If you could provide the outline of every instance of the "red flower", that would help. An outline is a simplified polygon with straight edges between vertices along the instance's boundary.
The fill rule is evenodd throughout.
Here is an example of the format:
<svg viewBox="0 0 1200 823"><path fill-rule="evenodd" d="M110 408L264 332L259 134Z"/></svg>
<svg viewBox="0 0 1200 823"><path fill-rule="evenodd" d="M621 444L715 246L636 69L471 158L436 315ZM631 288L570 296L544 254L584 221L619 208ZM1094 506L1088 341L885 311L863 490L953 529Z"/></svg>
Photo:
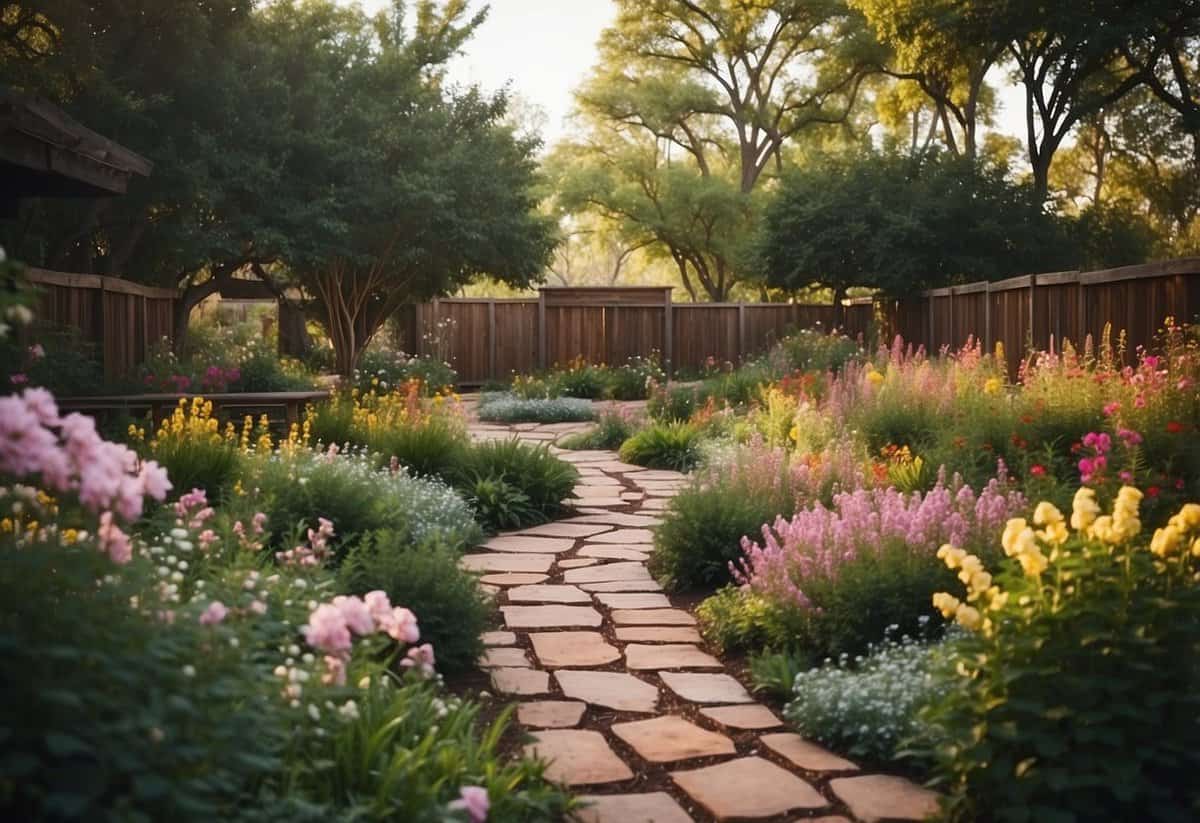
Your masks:
<svg viewBox="0 0 1200 823"><path fill-rule="evenodd" d="M1151 498L1155 498L1159 495L1161 490L1158 486L1149 486L1145 493L1147 497Z"/></svg>
<svg viewBox="0 0 1200 823"><path fill-rule="evenodd" d="M1185 428L1183 424L1177 421L1169 421L1166 425L1166 431L1171 434L1177 434L1183 432Z"/></svg>
<svg viewBox="0 0 1200 823"><path fill-rule="evenodd" d="M1036 477L1041 477L1045 476L1046 472L1045 467L1039 464L1034 464L1030 469L1030 474Z"/></svg>

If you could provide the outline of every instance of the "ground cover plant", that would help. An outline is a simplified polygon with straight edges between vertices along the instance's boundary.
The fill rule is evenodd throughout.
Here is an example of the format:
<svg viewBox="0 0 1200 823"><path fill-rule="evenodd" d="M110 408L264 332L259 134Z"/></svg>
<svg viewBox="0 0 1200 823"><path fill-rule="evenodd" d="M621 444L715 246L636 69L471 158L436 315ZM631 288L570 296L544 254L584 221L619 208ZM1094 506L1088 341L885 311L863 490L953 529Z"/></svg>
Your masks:
<svg viewBox="0 0 1200 823"><path fill-rule="evenodd" d="M141 814L179 819L401 819L426 821L557 820L567 815L570 799L543 779L540 765L501 754L506 715L485 726L476 706L444 692L437 671L436 635L444 640L452 669L474 655L479 615L484 607L476 582L457 568L457 551L442 545L446 534L473 523L464 503L453 518L451 491L385 468L400 520L354 544L355 555L335 574L341 529L356 530L361 511L334 512L343 523L306 510L293 539L273 543L273 514L259 507L280 493L255 488L251 474L239 475L225 501L214 507L203 489L179 491L159 465L97 435L91 418L59 414L51 394L32 390L0 400L0 472L6 493L0 497L0 581L4 758L0 760L0 807L20 820ZM295 472L293 489L315 485L311 472L342 465L347 492L364 476L377 488L389 482L362 457L308 450L298 437L239 453L241 467L276 466ZM409 595L431 614L427 622L399 597ZM392 560L371 565L369 553Z"/></svg>
<svg viewBox="0 0 1200 823"><path fill-rule="evenodd" d="M598 414L595 427L587 431L562 438L558 444L564 448L575 450L618 450L621 446L636 430L635 417L620 406L614 404L613 408L605 408Z"/></svg>
<svg viewBox="0 0 1200 823"><path fill-rule="evenodd" d="M551 397L531 398L521 397L510 392L481 393L479 403L479 417L481 421L504 423L531 422L543 423L591 421L596 417L591 400L569 397Z"/></svg>

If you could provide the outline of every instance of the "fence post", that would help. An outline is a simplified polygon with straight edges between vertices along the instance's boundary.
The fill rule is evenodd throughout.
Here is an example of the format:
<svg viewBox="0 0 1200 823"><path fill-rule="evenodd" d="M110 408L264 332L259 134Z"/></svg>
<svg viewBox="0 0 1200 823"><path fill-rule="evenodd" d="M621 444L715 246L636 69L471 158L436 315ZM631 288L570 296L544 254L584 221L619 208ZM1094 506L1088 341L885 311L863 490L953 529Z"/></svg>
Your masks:
<svg viewBox="0 0 1200 823"><path fill-rule="evenodd" d="M673 359L673 313L672 290L668 287L664 303L663 355L664 365L668 379L674 374Z"/></svg>
<svg viewBox="0 0 1200 823"><path fill-rule="evenodd" d="M743 301L737 304L738 310L738 358L739 362L744 362L746 354L746 307Z"/></svg>
<svg viewBox="0 0 1200 823"><path fill-rule="evenodd" d="M496 324L496 301L493 297L488 304L488 378L493 381L498 379L496 372L497 368L497 347Z"/></svg>
<svg viewBox="0 0 1200 823"><path fill-rule="evenodd" d="M992 339L991 318L991 298L990 281L985 282L984 297L984 342L985 354L991 352L994 346Z"/></svg>
<svg viewBox="0 0 1200 823"><path fill-rule="evenodd" d="M539 368L545 369L547 362L547 335L546 320L547 316L546 309L546 299L544 291L539 290L539 296L537 320L538 334L538 360Z"/></svg>

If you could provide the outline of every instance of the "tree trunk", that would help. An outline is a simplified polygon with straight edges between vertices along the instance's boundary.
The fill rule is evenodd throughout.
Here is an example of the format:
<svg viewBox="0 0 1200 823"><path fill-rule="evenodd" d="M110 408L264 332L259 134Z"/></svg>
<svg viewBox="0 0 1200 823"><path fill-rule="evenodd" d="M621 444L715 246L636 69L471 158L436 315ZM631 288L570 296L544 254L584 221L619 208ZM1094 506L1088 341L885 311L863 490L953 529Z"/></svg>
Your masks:
<svg viewBox="0 0 1200 823"><path fill-rule="evenodd" d="M842 301L844 300L846 292L845 286L839 285L834 287L833 306L833 322L834 330L843 327L845 322L845 308Z"/></svg>

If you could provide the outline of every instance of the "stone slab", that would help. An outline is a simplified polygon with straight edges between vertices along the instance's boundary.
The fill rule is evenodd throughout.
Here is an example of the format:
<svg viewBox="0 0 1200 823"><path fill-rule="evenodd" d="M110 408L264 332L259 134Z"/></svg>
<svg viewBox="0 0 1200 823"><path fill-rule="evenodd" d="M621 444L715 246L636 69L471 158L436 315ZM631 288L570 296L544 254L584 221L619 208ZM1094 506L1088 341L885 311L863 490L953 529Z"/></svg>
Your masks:
<svg viewBox="0 0 1200 823"><path fill-rule="evenodd" d="M782 726L782 722L768 707L758 704L704 708L700 709L701 714L718 723L729 728L744 730L752 730L772 728Z"/></svg>
<svg viewBox="0 0 1200 823"><path fill-rule="evenodd" d="M645 720L613 724L611 731L628 744L645 760L656 763L674 762L701 757L731 755L735 753L735 747L730 739L718 733L706 730L678 716L669 715Z"/></svg>
<svg viewBox="0 0 1200 823"><path fill-rule="evenodd" d="M590 537L606 531L610 531L612 527L602 524L588 524L553 522L547 523L521 531L521 535L574 539Z"/></svg>
<svg viewBox="0 0 1200 823"><path fill-rule="evenodd" d="M628 506L629 502L624 500L618 496L595 496L593 497L581 497L567 501L572 507L587 507L598 508L619 507Z"/></svg>
<svg viewBox="0 0 1200 823"><path fill-rule="evenodd" d="M501 607L506 627L510 629L522 628L597 627L602 623L602 616L595 608L587 606L543 605L535 606L505 606Z"/></svg>
<svg viewBox="0 0 1200 823"><path fill-rule="evenodd" d="M531 665L524 649L512 647L493 647L486 650L478 663L481 668L522 667L527 667Z"/></svg>
<svg viewBox="0 0 1200 823"><path fill-rule="evenodd" d="M516 634L506 631L489 631L482 634L481 638L485 646L508 646L516 643Z"/></svg>
<svg viewBox="0 0 1200 823"><path fill-rule="evenodd" d="M615 624L622 625L695 625L696 621L692 615L682 609L661 608L657 609L637 609L612 611L612 618Z"/></svg>
<svg viewBox="0 0 1200 823"><path fill-rule="evenodd" d="M578 556L585 557L635 561L644 561L649 558L648 552L633 548L621 546L602 546L586 545L577 552Z"/></svg>
<svg viewBox="0 0 1200 823"><path fill-rule="evenodd" d="M664 588L650 577L642 579L593 582L585 582L578 584L581 589L591 592L661 592Z"/></svg>
<svg viewBox="0 0 1200 823"><path fill-rule="evenodd" d="M938 805L938 794L903 778L886 775L865 775L835 779L830 782L830 787L836 796L845 803L852 815L865 823L875 823L883 819L922 820L936 812Z"/></svg>
<svg viewBox="0 0 1200 823"><path fill-rule="evenodd" d="M557 561L557 566L564 569L579 568L598 564L599 560L595 558L581 558L577 557Z"/></svg>
<svg viewBox="0 0 1200 823"><path fill-rule="evenodd" d="M605 665L621 658L621 651L605 641L603 635L598 632L563 631L555 632L531 633L529 636L538 660L545 668L555 668Z"/></svg>
<svg viewBox="0 0 1200 823"><path fill-rule="evenodd" d="M546 700L519 703L517 710L517 718L520 723L526 726L540 728L557 728L572 727L578 724L586 708L586 704L578 701Z"/></svg>
<svg viewBox="0 0 1200 823"><path fill-rule="evenodd" d="M596 601L609 608L616 609L670 609L671 605L666 595L659 593L598 593L594 595Z"/></svg>
<svg viewBox="0 0 1200 823"><path fill-rule="evenodd" d="M574 539L563 537L543 537L520 535L503 535L491 538L482 547L494 551L527 554L558 554L571 550L574 546Z"/></svg>
<svg viewBox="0 0 1200 823"><path fill-rule="evenodd" d="M547 672L529 668L498 668L491 670L491 678L493 685L497 691L505 694L524 695L543 694L549 692L549 676Z"/></svg>
<svg viewBox="0 0 1200 823"><path fill-rule="evenodd" d="M691 702L702 703L749 703L754 701L738 681L728 674L693 673L662 671L660 676L665 684L680 697Z"/></svg>
<svg viewBox="0 0 1200 823"><path fill-rule="evenodd" d="M484 554L466 554L460 560L460 565L469 571L484 572L528 572L541 573L548 572L553 564L555 559L554 555L529 555L502 553L488 553Z"/></svg>
<svg viewBox="0 0 1200 823"><path fill-rule="evenodd" d="M575 813L580 823L692 823L693 819L670 795L664 792L619 795L583 795L579 799L584 807Z"/></svg>
<svg viewBox="0 0 1200 823"><path fill-rule="evenodd" d="M832 753L825 749L802 738L799 734L785 732L759 736L760 741L765 746L801 769L817 772L830 771L854 771L858 769L857 765Z"/></svg>
<svg viewBox="0 0 1200 823"><path fill-rule="evenodd" d="M548 780L572 785L590 785L623 781L633 778L633 772L612 750L600 732L588 730L548 730L534 734L534 742L525 747L526 755L545 759L550 762L545 774Z"/></svg>
<svg viewBox="0 0 1200 823"><path fill-rule="evenodd" d="M518 573L510 572L486 575L480 579L483 584L503 587L508 586L531 585L541 583L549 579L548 574Z"/></svg>
<svg viewBox="0 0 1200 823"><path fill-rule="evenodd" d="M559 670L553 674L565 696L592 704L623 711L648 713L656 710L658 691L655 686L624 672L610 672L567 670Z"/></svg>
<svg viewBox="0 0 1200 823"><path fill-rule="evenodd" d="M654 535L651 530L642 528L636 529L625 528L598 534L588 538L587 543L622 544L653 544Z"/></svg>
<svg viewBox="0 0 1200 823"><path fill-rule="evenodd" d="M625 647L627 667L632 670L695 668L722 668L722 663L714 657L704 652L695 645L685 644L645 645L631 644Z"/></svg>
<svg viewBox="0 0 1200 823"><path fill-rule="evenodd" d="M618 640L643 643L701 643L701 637L696 629L689 627L659 627L625 626L615 628L615 635Z"/></svg>
<svg viewBox="0 0 1200 823"><path fill-rule="evenodd" d="M566 522L600 523L615 526L635 528L649 528L660 524L662 518L635 514L603 512L605 513L584 514L570 518Z"/></svg>
<svg viewBox="0 0 1200 823"><path fill-rule="evenodd" d="M569 583L603 582L621 580L641 580L650 578L649 572L643 564L635 562L616 562L585 568L573 569L565 572L563 576L564 582Z"/></svg>
<svg viewBox="0 0 1200 823"><path fill-rule="evenodd" d="M583 603L590 602L591 595L572 585L544 584L528 585L508 589L508 601L516 603Z"/></svg>
<svg viewBox="0 0 1200 823"><path fill-rule="evenodd" d="M774 763L760 757L744 757L693 770L672 772L670 776L674 782L718 820L775 817L797 809L817 809L828 805L826 800L808 783Z"/></svg>

